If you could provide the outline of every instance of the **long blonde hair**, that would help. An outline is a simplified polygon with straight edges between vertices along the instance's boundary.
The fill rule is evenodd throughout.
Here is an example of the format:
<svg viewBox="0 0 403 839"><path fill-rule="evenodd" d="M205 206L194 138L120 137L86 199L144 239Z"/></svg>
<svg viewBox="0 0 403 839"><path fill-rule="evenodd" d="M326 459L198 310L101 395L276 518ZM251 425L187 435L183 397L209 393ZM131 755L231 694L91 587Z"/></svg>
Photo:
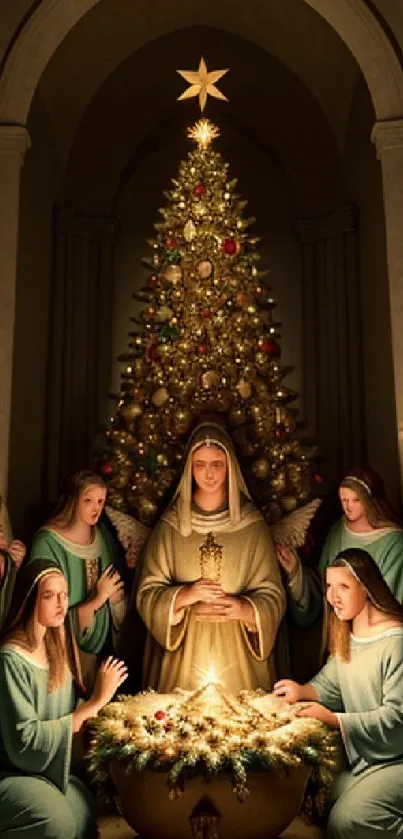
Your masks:
<svg viewBox="0 0 403 839"><path fill-rule="evenodd" d="M15 644L30 653L34 652L37 646L34 630L34 617L37 604L40 583L47 576L51 574L59 574L64 578L62 571L56 564L48 560L35 559L19 572L5 629L0 640L0 645L9 644ZM85 693L78 651L70 621L71 616L67 615L64 625L60 627L51 627L47 628L44 641L49 670L48 685L48 693L51 693L63 685L66 679L66 668L69 670L79 690Z"/></svg>
<svg viewBox="0 0 403 839"><path fill-rule="evenodd" d="M55 508L44 527L56 527L66 531L75 521L80 497L85 490L90 486L96 486L106 490L106 485L102 478L94 472L87 470L82 470L67 477L63 482L60 495Z"/></svg>
<svg viewBox="0 0 403 839"><path fill-rule="evenodd" d="M370 601L376 610L385 614L385 620L395 620L403 625L403 605L396 600L385 581L376 563L368 552L359 548L350 548L339 552L335 559L329 564L328 569L336 567L346 567L352 575L364 588ZM344 661L350 661L350 643L351 621L341 621L327 603L329 623L329 652Z"/></svg>

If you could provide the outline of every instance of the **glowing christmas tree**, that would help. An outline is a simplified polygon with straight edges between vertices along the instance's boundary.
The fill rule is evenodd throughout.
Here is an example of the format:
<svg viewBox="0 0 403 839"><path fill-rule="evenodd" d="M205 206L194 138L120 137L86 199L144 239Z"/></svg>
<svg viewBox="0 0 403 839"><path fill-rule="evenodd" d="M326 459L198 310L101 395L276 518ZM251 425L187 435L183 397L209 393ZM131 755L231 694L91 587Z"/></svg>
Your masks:
<svg viewBox="0 0 403 839"><path fill-rule="evenodd" d="M270 522L310 499L312 466L295 435L296 413L287 406L297 396L282 383L289 370L281 364L280 325L274 318L275 302L264 271L259 270L258 238L248 232L255 219L244 216L246 203L236 191L237 181L229 176L229 167L212 145L220 130L203 117L187 133L197 146L180 165L178 174L166 196L167 205L159 211L163 219L155 225L156 237L149 241L152 256L144 262L151 272L140 292L133 295L145 305L130 337L129 351L119 358L124 364L115 417L106 432L107 444L101 456L99 468L109 485L109 504L129 512L146 524L152 523L169 495L181 468L184 449L191 427L204 415L218 414L232 435L250 491ZM202 111L208 94L225 99L214 85L226 70L209 74L203 60L197 73L181 73L192 85L180 98L198 95Z"/></svg>

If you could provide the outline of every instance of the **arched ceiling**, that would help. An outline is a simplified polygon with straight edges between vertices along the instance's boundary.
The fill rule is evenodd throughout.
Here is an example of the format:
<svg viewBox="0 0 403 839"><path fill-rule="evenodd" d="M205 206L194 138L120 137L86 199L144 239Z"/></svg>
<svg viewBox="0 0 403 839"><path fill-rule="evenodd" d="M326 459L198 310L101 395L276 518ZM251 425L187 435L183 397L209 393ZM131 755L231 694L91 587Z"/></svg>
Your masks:
<svg viewBox="0 0 403 839"><path fill-rule="evenodd" d="M67 161L78 125L98 90L122 63L145 45L176 31L199 25L230 33L256 45L278 60L298 77L313 95L324 112L338 144L342 146L354 86L359 76L358 66L346 46L330 26L302 0L251 0L247 3L237 3L232 0L208 0L195 4L193 0L178 0L169 3L159 0L101 0L85 15L61 43L42 76L38 89L48 111L62 163ZM238 74L237 84L252 98L257 86L257 68L253 61L245 62L242 79ZM155 68L143 65L140 70L144 101L147 94L151 94ZM182 67L185 60L192 67L198 60L199 55L186 56L183 44L170 67ZM154 59L166 85L167 69L154 51ZM209 43L203 45L204 51L209 58ZM145 108L152 109L152 95Z"/></svg>
<svg viewBox="0 0 403 839"><path fill-rule="evenodd" d="M204 45L206 58L211 67L231 66L231 72L222 80L221 87L229 99L229 104L210 103L207 112L221 125L229 124L239 133L245 135L283 168L291 185L299 212L306 214L325 212L341 200L337 147L329 125L317 101L297 76L264 50L243 39L227 32L204 27L190 27L152 41L125 60L102 85L84 114L76 135L66 172L65 193L67 200L85 213L110 213L119 184L155 147L164 143L164 136L181 128L184 137L186 126L198 116L196 101L180 103L175 101L186 85L174 71L180 55L180 66L191 68ZM220 146L225 148L225 128Z"/></svg>

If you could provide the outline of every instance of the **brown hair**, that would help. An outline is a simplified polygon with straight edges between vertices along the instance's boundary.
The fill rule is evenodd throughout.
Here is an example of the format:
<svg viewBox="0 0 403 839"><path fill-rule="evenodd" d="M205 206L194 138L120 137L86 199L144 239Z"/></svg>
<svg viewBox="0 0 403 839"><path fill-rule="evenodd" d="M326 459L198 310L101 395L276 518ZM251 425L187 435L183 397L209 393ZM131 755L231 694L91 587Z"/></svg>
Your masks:
<svg viewBox="0 0 403 839"><path fill-rule="evenodd" d="M370 601L376 610L385 614L385 619L395 620L403 624L403 607L391 592L376 563L368 552L359 548L350 548L339 552L334 560L329 564L328 568L341 567L347 568L355 579L359 581L364 588ZM336 615L333 610L329 608L329 652L333 655L337 655L344 661L350 661L350 622L340 620Z"/></svg>
<svg viewBox="0 0 403 839"><path fill-rule="evenodd" d="M64 578L62 571L53 563L42 560L34 560L20 572L21 577L32 577L33 565L37 566L39 571L32 581L23 580L22 587L26 589L26 596L22 595L22 601L18 588L10 609L6 629L0 640L0 644L14 643L32 654L36 648L37 644L33 629L33 622L41 581L46 577L52 574L59 574ZM80 692L85 693L78 651L70 621L69 613L62 627L47 627L45 637L45 647L49 668L48 693L52 692L65 683L67 665ZM48 566L41 571L40 564Z"/></svg>
<svg viewBox="0 0 403 839"><path fill-rule="evenodd" d="M106 490L106 485L102 478L97 474L88 470L83 470L68 476L63 482L59 498L55 508L44 527L55 526L61 529L67 529L75 522L80 495L91 486L96 486Z"/></svg>
<svg viewBox="0 0 403 839"><path fill-rule="evenodd" d="M369 468L362 469L358 467L351 469L339 485L339 489L344 488L353 490L363 505L368 523L375 529L387 526L394 525L400 528L402 526L397 515L391 506L387 498L385 488L382 480L376 472Z"/></svg>

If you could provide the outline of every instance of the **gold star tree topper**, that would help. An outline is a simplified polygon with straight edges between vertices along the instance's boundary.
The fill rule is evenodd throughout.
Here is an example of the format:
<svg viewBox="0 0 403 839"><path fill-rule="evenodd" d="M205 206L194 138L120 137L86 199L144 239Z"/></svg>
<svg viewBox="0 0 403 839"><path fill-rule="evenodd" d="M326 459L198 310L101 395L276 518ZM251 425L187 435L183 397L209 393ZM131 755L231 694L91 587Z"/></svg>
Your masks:
<svg viewBox="0 0 403 839"><path fill-rule="evenodd" d="M179 70L177 71L191 86L178 97L178 101L187 99L198 96L201 111L203 112L206 104L208 95L224 101L228 101L227 97L216 87L216 83L227 73L229 68L215 71L208 72L204 58L201 56L198 71L185 71Z"/></svg>

